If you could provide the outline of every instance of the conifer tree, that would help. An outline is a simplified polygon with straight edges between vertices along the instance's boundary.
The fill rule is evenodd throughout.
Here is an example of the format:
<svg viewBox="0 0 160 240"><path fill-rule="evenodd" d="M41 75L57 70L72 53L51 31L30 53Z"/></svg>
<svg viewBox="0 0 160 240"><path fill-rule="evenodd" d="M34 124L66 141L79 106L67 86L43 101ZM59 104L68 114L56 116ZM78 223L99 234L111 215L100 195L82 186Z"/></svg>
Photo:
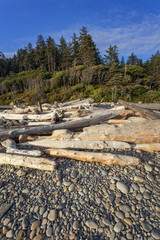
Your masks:
<svg viewBox="0 0 160 240"><path fill-rule="evenodd" d="M60 40L59 51L59 66L61 70L65 70L72 66L72 62L71 49L71 44L67 44L67 43L63 36L62 36Z"/></svg>
<svg viewBox="0 0 160 240"><path fill-rule="evenodd" d="M36 57L35 55L36 63L37 67L41 69L46 69L46 45L44 39L42 35L39 35L37 39L37 43L35 53Z"/></svg>
<svg viewBox="0 0 160 240"><path fill-rule="evenodd" d="M46 41L47 45L46 43L46 51L47 65L47 69L49 72L54 71L56 70L57 64L57 53L58 55L57 50L58 52L54 39L49 36Z"/></svg>
<svg viewBox="0 0 160 240"><path fill-rule="evenodd" d="M30 42L26 48L27 53L26 54L24 60L24 66L25 70L32 70L36 69L35 56L35 50L33 48L31 43Z"/></svg>

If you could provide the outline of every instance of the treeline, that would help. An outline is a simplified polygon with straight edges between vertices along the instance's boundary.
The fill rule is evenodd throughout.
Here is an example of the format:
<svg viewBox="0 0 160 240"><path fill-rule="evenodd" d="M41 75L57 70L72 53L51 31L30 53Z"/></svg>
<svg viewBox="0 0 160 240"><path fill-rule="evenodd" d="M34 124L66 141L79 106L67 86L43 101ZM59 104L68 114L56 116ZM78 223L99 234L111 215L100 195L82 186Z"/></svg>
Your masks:
<svg viewBox="0 0 160 240"><path fill-rule="evenodd" d="M73 86L77 84L90 85L105 85L108 89L112 88L115 91L121 90L121 97L127 94L132 95L133 85L139 95L146 91L154 91L160 90L160 52L158 51L148 60L144 62L133 53L132 53L125 62L124 57L119 59L118 47L110 45L108 49L106 49L104 57L102 57L86 27L82 27L78 36L74 33L71 42L68 42L62 36L58 45L54 39L49 36L45 41L42 35L38 36L35 49L30 42L24 49L19 49L15 55L11 58L5 58L4 54L0 51L0 93L5 94L11 92L21 92L28 90L37 89L37 93L41 89L47 93L58 87L67 86ZM135 88L135 86L140 86L140 88Z"/></svg>

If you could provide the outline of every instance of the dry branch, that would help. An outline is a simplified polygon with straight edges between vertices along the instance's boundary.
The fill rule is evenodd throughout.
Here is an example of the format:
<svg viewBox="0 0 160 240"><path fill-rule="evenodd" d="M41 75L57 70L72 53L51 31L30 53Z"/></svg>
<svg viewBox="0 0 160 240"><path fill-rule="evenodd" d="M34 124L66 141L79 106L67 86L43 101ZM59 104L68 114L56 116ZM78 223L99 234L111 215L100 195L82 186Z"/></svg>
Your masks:
<svg viewBox="0 0 160 240"><path fill-rule="evenodd" d="M52 113L44 114L14 114L0 113L0 118L2 118L10 120L31 120L40 121L51 120L55 120L57 117L57 113L53 112Z"/></svg>
<svg viewBox="0 0 160 240"><path fill-rule="evenodd" d="M56 150L57 149L48 149L44 151L47 154L54 157L64 157L77 160L88 162L98 162L109 165L116 164L123 166L132 165L138 165L140 162L138 158L129 156L116 154L106 153L100 153L81 151L77 151L60 149Z"/></svg>

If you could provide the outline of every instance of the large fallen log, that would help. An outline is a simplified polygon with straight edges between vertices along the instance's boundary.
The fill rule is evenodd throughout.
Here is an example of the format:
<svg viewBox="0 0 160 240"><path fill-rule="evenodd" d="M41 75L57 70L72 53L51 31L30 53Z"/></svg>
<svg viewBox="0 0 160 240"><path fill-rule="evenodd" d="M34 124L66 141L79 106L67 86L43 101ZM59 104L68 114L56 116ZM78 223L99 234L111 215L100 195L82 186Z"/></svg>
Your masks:
<svg viewBox="0 0 160 240"><path fill-rule="evenodd" d="M73 141L64 141L66 140L57 141L50 139L46 140L32 141L21 144L19 145L32 146L36 146L49 148L68 149L106 149L113 149L111 148L120 149L131 149L131 147L128 143L124 142L114 141Z"/></svg>
<svg viewBox="0 0 160 240"><path fill-rule="evenodd" d="M140 143L138 144L147 143L156 143L160 142L160 120L154 120L150 121L140 122L134 123L130 123L115 125L107 124L103 124L95 126L91 126L86 128L84 128L82 133L76 135L76 139L79 140L87 141L92 140L115 141L122 141L132 143Z"/></svg>
<svg viewBox="0 0 160 240"><path fill-rule="evenodd" d="M56 170L56 163L53 161L46 158L41 158L31 157L18 155L16 154L0 153L0 165L5 164L10 164L10 165L26 167L31 168L42 170L45 170L52 171Z"/></svg>
<svg viewBox="0 0 160 240"><path fill-rule="evenodd" d="M123 105L127 108L128 108L133 111L136 112L137 112L141 115L140 116L145 118L149 120L153 120L160 119L160 116L157 114L153 112L148 109L143 108L131 103L128 103L122 100L120 100L117 102Z"/></svg>
<svg viewBox="0 0 160 240"><path fill-rule="evenodd" d="M88 162L98 162L109 165L115 164L123 166L132 165L138 165L140 162L138 158L130 156L116 154L106 153L99 153L82 151L78 151L59 149L48 149L44 151L47 154L54 157L64 157L77 160Z"/></svg>
<svg viewBox="0 0 160 240"><path fill-rule="evenodd" d="M40 126L32 127L18 128L4 131L0 132L0 139L12 138L12 139L16 137L17 136L24 134L30 135L31 134L40 135L44 133L49 133L55 130L60 129L72 129L83 128L88 126L95 125L107 120L115 117L116 115L111 113L107 113L105 114L96 116L92 118L84 118L80 120L67 122L63 123L47 125L48 126Z"/></svg>

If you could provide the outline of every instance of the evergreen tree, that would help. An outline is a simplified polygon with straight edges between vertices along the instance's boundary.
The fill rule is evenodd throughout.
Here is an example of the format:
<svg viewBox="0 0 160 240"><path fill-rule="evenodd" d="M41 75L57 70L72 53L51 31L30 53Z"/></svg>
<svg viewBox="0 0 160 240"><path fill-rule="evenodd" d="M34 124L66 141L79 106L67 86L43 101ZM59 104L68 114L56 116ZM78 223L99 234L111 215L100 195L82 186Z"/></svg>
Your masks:
<svg viewBox="0 0 160 240"><path fill-rule="evenodd" d="M107 51L106 49L106 53L108 54L104 55L104 61L107 67L108 66L109 68L114 67L116 71L117 68L118 69L119 64L118 53L118 47L116 45L112 46L110 45L108 49Z"/></svg>
<svg viewBox="0 0 160 240"><path fill-rule="evenodd" d="M39 35L37 39L37 43L35 53L35 58L37 67L41 69L46 69L46 45L44 39L42 35Z"/></svg>
<svg viewBox="0 0 160 240"><path fill-rule="evenodd" d="M127 65L137 65L138 61L138 59L136 55L132 52L130 56L128 57L127 61Z"/></svg>
<svg viewBox="0 0 160 240"><path fill-rule="evenodd" d="M67 44L67 43L63 36L62 36L60 40L59 51L59 66L61 70L65 70L72 66L72 62L71 49L71 44Z"/></svg>
<svg viewBox="0 0 160 240"><path fill-rule="evenodd" d="M24 60L27 53L27 49L26 48L24 49L20 48L17 52L17 61L18 71L20 72L24 70L25 70L24 64Z"/></svg>
<svg viewBox="0 0 160 240"><path fill-rule="evenodd" d="M79 54L81 61L84 66L90 66L95 65L100 63L100 59L98 49L97 51L96 46L92 39L91 35L89 34L86 28L87 27L83 27L80 31L80 38L79 36L80 43Z"/></svg>
<svg viewBox="0 0 160 240"><path fill-rule="evenodd" d="M57 64L57 53L58 55L57 50L58 52L54 39L53 39L49 36L47 40L46 41L47 45L46 43L46 53L47 63L47 67L49 72L54 71L56 70Z"/></svg>
<svg viewBox="0 0 160 240"><path fill-rule="evenodd" d="M74 32L74 34L72 38L72 51L73 65L74 67L78 65L80 65L81 62L80 61L79 52L80 48L79 50L80 46L78 39L78 38Z"/></svg>
<svg viewBox="0 0 160 240"><path fill-rule="evenodd" d="M4 55L1 51L0 54L0 77L7 75L6 74L6 60Z"/></svg>
<svg viewBox="0 0 160 240"><path fill-rule="evenodd" d="M27 54L25 55L24 62L24 66L25 70L32 70L36 69L35 56L35 50L33 48L31 43L30 42L26 48Z"/></svg>

